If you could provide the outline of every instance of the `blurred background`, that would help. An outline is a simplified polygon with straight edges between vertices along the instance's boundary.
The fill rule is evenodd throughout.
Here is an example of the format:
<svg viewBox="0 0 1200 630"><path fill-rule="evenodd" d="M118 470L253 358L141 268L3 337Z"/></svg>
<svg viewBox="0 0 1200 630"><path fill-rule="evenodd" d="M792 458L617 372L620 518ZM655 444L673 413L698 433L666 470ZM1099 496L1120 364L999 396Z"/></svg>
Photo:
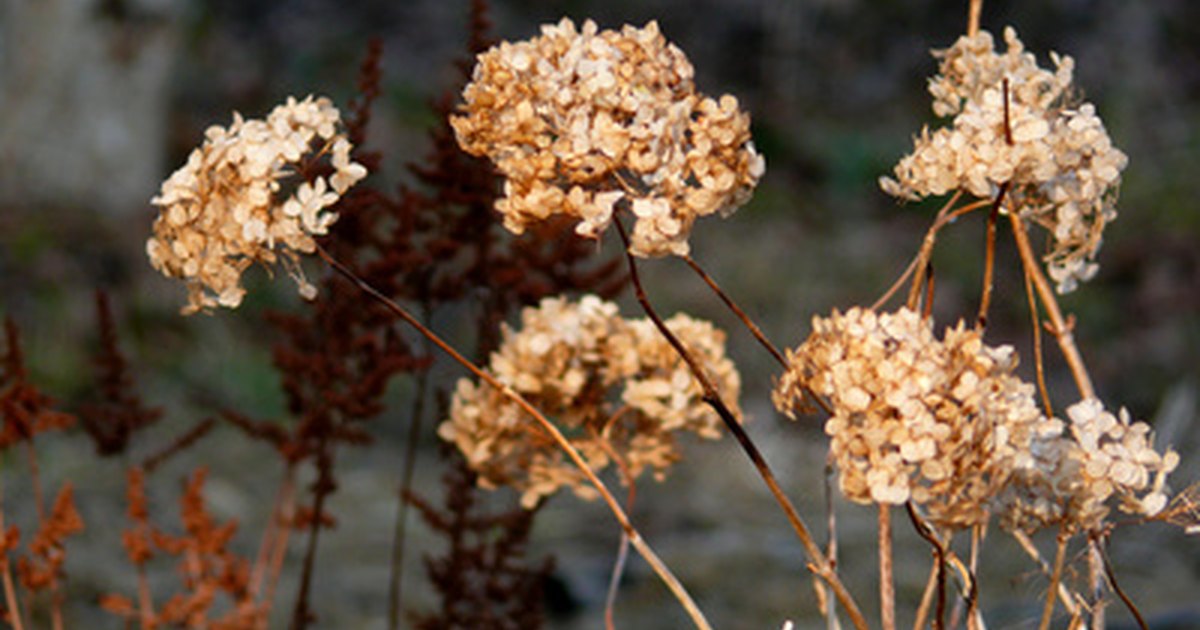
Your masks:
<svg viewBox="0 0 1200 630"><path fill-rule="evenodd" d="M368 147L384 154L372 184L381 190L410 179L405 165L424 156L434 115L430 100L458 89L467 36L467 0L339 1L0 0L0 313L19 324L33 379L71 411L95 388L90 353L96 344L93 290L110 292L125 349L147 401L168 411L152 432L170 437L219 408L236 408L258 418L287 415L260 317L265 309L302 309L290 284L257 276L242 310L184 319L177 315L184 291L151 270L143 253L154 212L148 201L212 124L227 124L234 110L257 118L289 95L324 94L346 105L370 37L382 38L383 92L370 125ZM700 221L692 238L695 255L779 345L794 346L807 335L811 316L876 300L909 262L937 206L931 203L899 205L877 188L923 124L935 124L924 84L937 69L929 50L949 46L966 27L966 2L866 0L496 0L490 4L494 38L525 39L543 22L593 17L603 29L658 20L664 34L690 56L701 92L735 94L753 117L755 142L766 157L768 171L752 202L728 219ZM996 34L1010 24L1044 65L1050 51L1072 55L1082 96L1095 104L1115 144L1129 155L1116 222L1108 228L1097 278L1061 301L1077 318L1076 336L1105 403L1155 423L1161 444L1172 443L1183 455L1176 486L1200 479L1200 429L1196 422L1200 372L1200 5L1189 1L1014 0L985 3L982 26ZM719 627L816 627L814 600L797 542L733 441L689 446L688 456L664 483L641 483L635 519ZM383 628L391 535L407 419L390 412L373 424L378 444L344 453L333 509L341 524L322 539L316 589L320 628ZM677 261L644 264L651 297L664 313L682 310L723 324L742 372L751 432L805 512L819 521L824 443L818 420L782 420L768 403L774 365ZM100 461L80 435L68 433L38 443L48 484L72 479L88 529L67 548L73 627L120 627L114 618L92 626L99 592L133 591L134 577L113 538L124 519L121 462ZM533 533L534 555L556 555L551 627L597 628L618 532L602 507L560 495L541 511ZM1160 524L1116 531L1111 552L1124 586L1158 627L1200 627L1200 542ZM181 476L201 461L211 467L208 497L216 514L243 522L245 549L252 550L280 471L259 466L264 449L232 431L216 431L170 465L165 475ZM986 614L997 628L1034 627L1044 582L998 530L989 542L981 578ZM984 224L975 216L945 233L935 254L938 288L935 316L945 325L974 313L978 299ZM1013 247L1000 238L997 291L988 337L1031 356L1028 313ZM679 627L686 621L644 565L634 561L616 609L619 628ZM873 608L873 511L842 505L842 567L866 608ZM928 571L928 550L903 526L897 535L901 619L909 619ZM417 557L439 544L414 525L406 601L415 610L433 606ZM5 515L18 524L31 515L19 456L4 457ZM431 427L422 440L417 489L436 495L439 472ZM1047 364L1057 405L1071 404L1074 389L1055 349L1047 347ZM279 607L287 611L293 590L284 582ZM162 487L164 505L178 488Z"/></svg>

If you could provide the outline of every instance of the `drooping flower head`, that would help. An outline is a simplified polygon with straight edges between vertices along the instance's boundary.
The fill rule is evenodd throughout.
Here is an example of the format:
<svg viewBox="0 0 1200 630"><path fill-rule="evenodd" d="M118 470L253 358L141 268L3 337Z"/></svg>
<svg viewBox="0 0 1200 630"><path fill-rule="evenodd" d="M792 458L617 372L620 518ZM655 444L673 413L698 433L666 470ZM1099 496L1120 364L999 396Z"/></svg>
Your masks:
<svg viewBox="0 0 1200 630"><path fill-rule="evenodd" d="M515 233L555 213L578 219L577 234L596 238L611 222L614 210L628 208L636 217L630 249L636 255L648 257L688 253L688 233L697 217L730 212L747 201L765 166L750 139L749 118L730 94L714 100L695 91L692 67L681 50L666 41L653 21L641 29L626 25L621 31L601 30L589 19L579 29L566 18L556 25L543 25L541 36L517 43L504 42L478 56L472 82L464 90L460 114L450 118L460 144L470 154L488 157L505 178L504 195L496 204L507 228Z"/></svg>
<svg viewBox="0 0 1200 630"><path fill-rule="evenodd" d="M325 234L337 216L328 209L347 189L366 175L366 168L350 160L351 143L339 131L339 112L328 99L308 97L299 102L293 98L272 110L265 120L247 119L235 113L230 127L212 126L206 132L203 144L192 151L185 165L169 176L152 202L161 209L146 248L152 265L166 276L184 280L188 290L188 305L182 310L186 314L219 306L234 308L240 304L245 292L240 275L254 263L270 265L280 261L297 281L303 297L315 296L315 288L305 280L299 265L299 256L315 251L313 236ZM334 174L294 184L292 190L284 190L285 180L296 175L299 165L328 156Z"/></svg>
<svg viewBox="0 0 1200 630"><path fill-rule="evenodd" d="M889 194L910 200L962 190L982 199L997 196L1001 184L1009 183L1008 199L1022 217L1049 230L1052 243L1044 259L1060 293L1068 292L1094 275L1098 268L1095 262L1105 225L1116 218L1115 203L1120 174L1127 162L1126 155L1114 147L1092 104L1077 102L1072 81L1074 62L1070 57L1051 54L1054 70L1040 68L1033 54L1026 51L1012 28L1004 29L1007 50L1002 54L994 50L992 35L985 31L960 38L951 48L933 53L941 60L939 74L930 80L929 89L934 98L933 110L939 117L954 117L950 126L931 131L924 127L915 141L915 150L896 165L893 178L881 177L880 186Z"/></svg>
<svg viewBox="0 0 1200 630"><path fill-rule="evenodd" d="M576 303L553 297L523 311L520 329L504 328L502 345L491 357L488 369L503 383L513 389L550 418L597 473L614 462L631 479L650 469L659 479L680 456L677 435L688 431L708 440L720 437L720 419L705 403L688 367L649 320L626 320L619 315L616 305L589 295ZM586 499L596 495L584 477L536 422L507 397L487 384L464 379L458 382L448 418L439 426L438 435L458 447L485 487L510 486L522 492L522 504L529 507L565 486ZM739 374L725 354L724 334L708 323L677 315L665 323L691 349L727 401L736 401L740 386Z"/></svg>

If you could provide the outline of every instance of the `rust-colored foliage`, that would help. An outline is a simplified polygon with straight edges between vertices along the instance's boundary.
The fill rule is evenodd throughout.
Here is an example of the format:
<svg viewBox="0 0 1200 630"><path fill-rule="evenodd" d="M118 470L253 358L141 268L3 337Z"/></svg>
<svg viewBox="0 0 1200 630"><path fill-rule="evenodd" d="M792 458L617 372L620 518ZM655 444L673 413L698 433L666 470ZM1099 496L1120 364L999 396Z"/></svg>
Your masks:
<svg viewBox="0 0 1200 630"><path fill-rule="evenodd" d="M48 431L65 429L74 423L74 417L53 408L54 400L40 391L29 379L20 342L18 329L12 318L5 318L5 353L0 359L0 418L3 422L0 432L0 450L4 450L18 442L30 442L37 434Z"/></svg>
<svg viewBox="0 0 1200 630"><path fill-rule="evenodd" d="M136 390L136 385L125 357L118 345L117 331L107 293L97 290L96 303L100 343L94 361L97 373L97 386L99 399L83 406L79 413L81 424L94 443L98 454L102 456L110 456L125 452L131 438L137 431L158 421L162 415L162 409L146 407Z"/></svg>
<svg viewBox="0 0 1200 630"><path fill-rule="evenodd" d="M550 558L534 566L525 559L526 546L535 511L518 508L498 514L487 514L478 503L477 478L456 450L445 448L447 471L443 477L445 495L441 506L437 506L411 492L405 498L419 510L426 523L446 540L447 548L441 556L427 555L424 560L428 576L440 597L441 607L436 612L412 614L414 627L426 630L445 628L488 628L521 630L540 627L543 621L543 587L554 565Z"/></svg>
<svg viewBox="0 0 1200 630"><path fill-rule="evenodd" d="M137 566L142 581L137 603L131 598L118 593L105 594L100 601L101 609L128 620L139 620L143 628L166 626L235 630L266 628L268 604L258 601L250 586L250 563L227 548L237 529L237 521L218 522L208 513L203 496L206 468L195 469L186 481L180 502L182 530L178 535L169 533L151 524L144 489L145 478L142 470L135 468L128 472L128 515L132 525L124 533L124 544L130 560ZM158 553L178 558L178 568L182 588L156 609L144 580L144 564Z"/></svg>
<svg viewBox="0 0 1200 630"><path fill-rule="evenodd" d="M43 520L29 544L29 556L17 558L16 568L21 584L31 592L47 591L54 592L60 588L60 581L64 577L63 566L65 555L64 545L66 538L83 530L84 523L74 505L73 488L69 483L62 486L47 518Z"/></svg>

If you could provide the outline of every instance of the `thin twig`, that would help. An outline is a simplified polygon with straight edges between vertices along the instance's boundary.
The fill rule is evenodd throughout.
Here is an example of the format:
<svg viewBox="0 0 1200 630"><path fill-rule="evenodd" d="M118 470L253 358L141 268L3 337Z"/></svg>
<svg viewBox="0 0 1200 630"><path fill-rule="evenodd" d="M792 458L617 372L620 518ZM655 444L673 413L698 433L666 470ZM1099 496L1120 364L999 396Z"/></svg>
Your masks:
<svg viewBox="0 0 1200 630"><path fill-rule="evenodd" d="M627 232L619 217L615 217L613 221L625 247L631 281L637 300L656 327L687 365L703 391L703 399L721 418L729 430L749 457L788 520L805 550L809 560L810 569L828 582L857 629L864 630L868 627L866 621L854 600L819 547L791 501L782 490L765 459L723 400L703 368L687 349L665 324L649 302L641 283L635 258L629 251L630 242Z"/></svg>
<svg viewBox="0 0 1200 630"><path fill-rule="evenodd" d="M836 471L832 453L827 456L824 470L824 506L827 524L826 557L831 564L836 566L838 559L838 553L837 518L834 499L833 479ZM836 630L840 627L837 620L836 611L836 602L829 595L830 587L818 578L814 576L826 607L826 622L827 630Z"/></svg>
<svg viewBox="0 0 1200 630"><path fill-rule="evenodd" d="M407 527L410 504L406 498L410 494L416 467L417 451L427 394L429 377L431 366L419 372L415 385L416 390L410 416L410 424L404 453L400 487L398 495L398 509L393 531L393 543L390 572L388 599L388 629L399 630L403 604L403 574L407 535ZM428 305L422 305L422 319L429 325L431 314ZM423 344L422 353L427 357L432 354L428 339L422 336Z"/></svg>
<svg viewBox="0 0 1200 630"><path fill-rule="evenodd" d="M605 624L606 630L615 630L615 623L614 619L617 594L628 556L629 542L628 537L622 530L617 554L611 574L605 601ZM596 436L598 444L616 465L621 479L629 489L627 494L625 508L628 513L632 513L633 507L636 500L636 487L635 480L626 462L603 436ZM611 416L606 424L606 428L612 426L612 422L625 411L621 409Z"/></svg>
<svg viewBox="0 0 1200 630"><path fill-rule="evenodd" d="M1118 582L1109 557L1103 546L1103 541L1096 537L1092 538L1097 541L1096 546L1103 561L1103 566L1109 583L1114 591L1126 606L1135 619L1138 625L1141 630L1148 630L1148 625L1137 607L1120 586Z"/></svg>
<svg viewBox="0 0 1200 630"><path fill-rule="evenodd" d="M726 294L711 276L703 270L695 260L689 254L682 257L685 261L717 295L736 316L740 319L755 338L775 359L784 368L788 367L787 361L779 350L765 335L761 330L730 297Z"/></svg>
<svg viewBox="0 0 1200 630"><path fill-rule="evenodd" d="M927 249L932 249L937 233L944 225L944 218L962 196L962 190L957 190L939 211L933 223L927 231L918 252L901 275L889 288L872 306L871 310L877 310L885 304L905 283L918 267L921 261L925 258Z"/></svg>
<svg viewBox="0 0 1200 630"><path fill-rule="evenodd" d="M999 210L1009 187L1009 183L1005 181L1000 187L995 200L991 206L987 222L986 237L985 264L982 293L977 320L977 325L980 330L986 328L993 287L996 239L996 226Z"/></svg>
<svg viewBox="0 0 1200 630"><path fill-rule="evenodd" d="M1019 545L1038 566L1040 571L1048 577L1052 575L1053 569L1049 563L1045 560L1028 535L1019 530L1015 530L1011 533ZM1081 610L1072 593L1060 579L1056 589L1059 599L1073 619L1081 617Z"/></svg>
<svg viewBox="0 0 1200 630"><path fill-rule="evenodd" d="M1028 272L1023 272L1025 290L1031 318L1034 349L1034 361L1037 383L1046 416L1053 417L1053 407L1050 399L1045 375L1044 362L1044 355L1041 336L1042 322L1039 313L1036 299L1033 292L1032 280Z"/></svg>
<svg viewBox="0 0 1200 630"><path fill-rule="evenodd" d="M538 410L522 396L494 376L475 365L405 309L360 278L318 245L316 251L325 262L367 294L378 301L479 379L490 385L532 417L567 455L595 488L624 531L629 535L630 542L651 567L683 607L696 627L705 630L711 628L702 612L680 582L640 535L605 484L597 477L580 454L561 432Z"/></svg>
<svg viewBox="0 0 1200 630"><path fill-rule="evenodd" d="M1024 223L1017 212L1009 211L1009 216L1015 240L1025 271L1032 280L1037 294L1049 318L1050 330L1057 342L1063 354L1082 398L1087 399L1096 397L1095 391L1080 353L1074 342L1071 324L1063 317L1052 288L1042 273L1032 249Z"/></svg>
<svg viewBox="0 0 1200 630"><path fill-rule="evenodd" d="M3 540L4 545L0 547L0 579L2 579L5 596L5 607L8 612L8 620L14 630L24 630L24 625L20 609L19 602L11 570L11 565L6 547L13 542L7 540L8 529L4 521L3 496L3 479L0 475L0 536ZM0 465L1 472L4 466Z"/></svg>
<svg viewBox="0 0 1200 630"><path fill-rule="evenodd" d="M911 501L905 503L905 507L916 532L932 546L935 557L936 575L936 611L933 623L934 630L940 630L944 629L945 603L946 560L944 547L934 534L928 524L919 517Z"/></svg>
<svg viewBox="0 0 1200 630"><path fill-rule="evenodd" d="M892 530L890 505L882 502L878 507L879 576L880 584L881 630L895 630L895 596L893 572Z"/></svg>
<svg viewBox="0 0 1200 630"><path fill-rule="evenodd" d="M923 630L929 614L929 610L933 602L934 593L937 586L937 582L939 566L936 562L931 564L929 576L919 605L917 611L913 626L913 630Z"/></svg>
<svg viewBox="0 0 1200 630"><path fill-rule="evenodd" d="M259 600L264 605L264 616L269 618L269 613L274 604L276 589L281 575L289 538L294 527L295 465L289 465L285 478L283 495L278 514L280 533L276 535L272 552L270 558L266 591L263 597Z"/></svg>
<svg viewBox="0 0 1200 630"><path fill-rule="evenodd" d="M1057 537L1057 545L1054 564L1039 626L1039 630L1048 630L1053 614L1057 592L1057 587L1061 580L1066 550L1069 539L1066 529L1062 527Z"/></svg>

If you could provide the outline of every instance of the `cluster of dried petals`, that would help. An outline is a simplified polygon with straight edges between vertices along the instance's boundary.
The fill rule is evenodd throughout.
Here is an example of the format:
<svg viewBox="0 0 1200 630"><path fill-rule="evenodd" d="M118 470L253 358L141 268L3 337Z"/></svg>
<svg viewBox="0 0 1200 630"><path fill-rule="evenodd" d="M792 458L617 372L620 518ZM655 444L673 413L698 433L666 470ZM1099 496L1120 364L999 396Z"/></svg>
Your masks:
<svg viewBox="0 0 1200 630"><path fill-rule="evenodd" d="M1033 54L1027 52L1011 27L1003 32L1007 48L1003 55L994 51L992 34L982 30L972 37L962 36L951 48L934 53L941 59L939 74L929 82L937 116L954 116L952 125L932 131L923 127L912 153L904 157L895 168L895 178L881 177L881 188L895 196L912 200L962 189L980 198L996 197L1001 185L1007 183L1009 201L1025 218L1048 229L1053 243L1044 259L1060 293L1073 290L1078 282L1090 279L1098 269L1095 262L1105 225L1115 218L1116 191L1128 157L1114 147L1092 104L1072 102L1073 59L1051 53L1054 71L1039 68Z"/></svg>
<svg viewBox="0 0 1200 630"><path fill-rule="evenodd" d="M719 437L719 417L702 401L702 393L685 364L650 321L622 319L615 305L590 295L577 302L551 297L523 311L520 330L504 329L502 345L490 358L489 371L554 422L595 472L615 463L626 482L651 469L658 479L680 455L676 435L686 431L711 440ZM447 419L439 426L438 435L458 447L485 487L511 486L522 493L522 504L529 507L565 486L585 498L595 496L586 479L532 417L499 391L485 383L459 380ZM724 334L708 323L677 314L666 324L691 350L727 400L736 401L740 387L739 373L725 355Z"/></svg>
<svg viewBox="0 0 1200 630"><path fill-rule="evenodd" d="M1121 510L1130 514L1153 518L1167 506L1166 477L1179 465L1179 455L1170 448L1161 453L1154 448L1150 427L1142 422L1132 422L1125 408L1114 416L1097 399L1085 399L1067 409L1068 422L1056 421L1059 430L1036 441L1031 452L1033 465L1022 468L998 500L1005 527L1030 530L1049 525L1064 525L1073 530L1096 530L1108 515L1110 499L1117 499Z"/></svg>
<svg viewBox="0 0 1200 630"><path fill-rule="evenodd" d="M887 314L855 307L844 314L835 311L830 318L814 318L812 335L788 356L789 367L772 393L776 408L792 417L797 410L810 411L816 395L827 403L832 413L825 426L839 473L840 490L850 499L861 503L902 504L910 500L923 508L934 523L956 527L981 523L988 519L992 499L1027 457L1030 444L1049 427L1036 406L1033 387L1012 374L1017 362L1011 347L991 347L984 344L978 332L960 325L947 330L943 340L936 339L931 324L909 308Z"/></svg>
<svg viewBox="0 0 1200 630"><path fill-rule="evenodd" d="M460 115L450 117L460 145L471 154L488 157L506 179L503 197L495 204L509 230L517 233L555 213L578 219L577 234L595 238L611 223L615 210L628 209L636 218L629 250L643 257L687 254L690 229L697 217L731 212L747 201L765 167L751 140L748 117L732 95L712 99L695 91L692 67L681 50L666 41L653 21L641 29L626 25L621 31L601 30L589 19L579 29L565 17L559 24L543 26L541 36L515 43L504 42L479 55L472 82L464 90Z"/></svg>
<svg viewBox="0 0 1200 630"><path fill-rule="evenodd" d="M236 112L229 128L213 126L206 130L204 143L190 154L186 164L169 176L152 202L161 209L146 248L152 265L166 276L184 280L188 290L188 305L182 310L186 314L218 306L237 307L245 294L240 275L254 263L270 265L280 261L300 285L300 294L310 299L316 289L303 278L298 256L315 251L314 235L324 235L337 216L329 209L348 188L367 175L364 167L350 160L351 144L339 130L339 112L328 99L308 97L299 102L293 98L272 110L265 120L244 119ZM284 190L283 183L301 164L328 156L333 174L298 183L292 190Z"/></svg>

